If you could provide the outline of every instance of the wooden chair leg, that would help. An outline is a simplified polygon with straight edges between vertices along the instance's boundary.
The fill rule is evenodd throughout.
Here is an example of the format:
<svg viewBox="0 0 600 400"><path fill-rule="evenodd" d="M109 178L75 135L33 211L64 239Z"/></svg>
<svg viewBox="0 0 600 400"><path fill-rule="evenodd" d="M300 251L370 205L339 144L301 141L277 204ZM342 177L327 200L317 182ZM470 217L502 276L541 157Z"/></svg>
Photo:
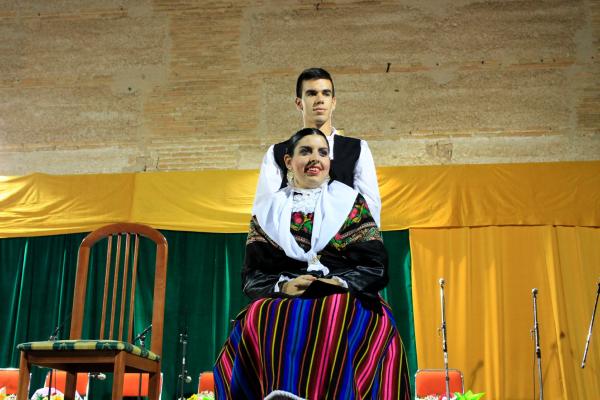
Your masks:
<svg viewBox="0 0 600 400"><path fill-rule="evenodd" d="M157 400L160 398L161 384L161 380L160 367L157 372L153 372L149 374L148 389L148 396L149 400Z"/></svg>
<svg viewBox="0 0 600 400"><path fill-rule="evenodd" d="M65 400L74 400L75 398L76 384L77 375L75 372L71 372L67 371L66 375L66 379L64 397Z"/></svg>
<svg viewBox="0 0 600 400"><path fill-rule="evenodd" d="M122 399L123 397L124 376L125 372L125 352L121 352L116 356L114 365L113 376L113 382L112 399Z"/></svg>
<svg viewBox="0 0 600 400"><path fill-rule="evenodd" d="M17 398L19 400L27 400L29 397L30 371L30 366L24 351L21 351L20 358L20 364L18 385Z"/></svg>

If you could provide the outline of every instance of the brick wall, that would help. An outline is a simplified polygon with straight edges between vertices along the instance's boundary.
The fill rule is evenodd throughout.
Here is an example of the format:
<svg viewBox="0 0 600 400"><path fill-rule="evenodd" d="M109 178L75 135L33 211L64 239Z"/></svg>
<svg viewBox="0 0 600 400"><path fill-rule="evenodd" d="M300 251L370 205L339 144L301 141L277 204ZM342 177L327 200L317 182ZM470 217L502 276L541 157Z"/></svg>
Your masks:
<svg viewBox="0 0 600 400"><path fill-rule="evenodd" d="M600 159L600 4L599 0L447 1L445 6L434 0L382 1L349 0L331 1L285 1L99 0L27 1L1 1L0 7L0 175L19 175L33 172L66 173L257 168L267 145L292 135L302 121L293 104L296 75L305 67L322 66L334 74L338 103L333 124L349 135L367 138L379 166L457 163L493 163Z"/></svg>

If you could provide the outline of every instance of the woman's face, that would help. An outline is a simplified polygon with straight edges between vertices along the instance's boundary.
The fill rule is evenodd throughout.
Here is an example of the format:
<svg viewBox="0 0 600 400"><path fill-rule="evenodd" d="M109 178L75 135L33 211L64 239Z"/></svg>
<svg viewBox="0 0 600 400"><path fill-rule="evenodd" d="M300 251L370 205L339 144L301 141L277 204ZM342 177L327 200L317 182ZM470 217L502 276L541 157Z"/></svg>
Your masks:
<svg viewBox="0 0 600 400"><path fill-rule="evenodd" d="M297 188L315 188L320 186L325 182L329 175L330 165L329 150L327 141L323 136L316 134L312 134L304 137L297 143L292 156L285 155L284 160L287 168L292 170L294 175L294 183Z"/></svg>

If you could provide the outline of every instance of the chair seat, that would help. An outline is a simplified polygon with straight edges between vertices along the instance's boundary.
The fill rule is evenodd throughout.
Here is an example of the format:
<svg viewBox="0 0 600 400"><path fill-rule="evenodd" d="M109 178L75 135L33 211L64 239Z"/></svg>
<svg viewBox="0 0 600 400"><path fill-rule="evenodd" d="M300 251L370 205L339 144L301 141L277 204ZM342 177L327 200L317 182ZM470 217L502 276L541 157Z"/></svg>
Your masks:
<svg viewBox="0 0 600 400"><path fill-rule="evenodd" d="M160 361L160 356L144 348L136 346L127 342L112 340L58 340L56 341L44 341L23 343L18 345L17 349L21 351L40 350L52 350L56 351L65 350L69 351L76 350L103 350L110 351L119 350L151 360L156 361Z"/></svg>

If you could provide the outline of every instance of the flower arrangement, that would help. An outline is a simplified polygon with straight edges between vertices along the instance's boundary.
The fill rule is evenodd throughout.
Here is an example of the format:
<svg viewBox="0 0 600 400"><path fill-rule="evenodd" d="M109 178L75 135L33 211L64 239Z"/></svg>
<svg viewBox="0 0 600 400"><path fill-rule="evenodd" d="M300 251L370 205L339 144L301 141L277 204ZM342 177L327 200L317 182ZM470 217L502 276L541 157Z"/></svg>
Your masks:
<svg viewBox="0 0 600 400"><path fill-rule="evenodd" d="M46 396L36 396L32 397L32 400L58 400L63 400L64 398L63 394L54 394L50 396L50 399Z"/></svg>
<svg viewBox="0 0 600 400"><path fill-rule="evenodd" d="M485 393L474 393L470 390L462 394L456 391L450 400L478 400L483 397ZM445 395L428 395L424 397L417 397L417 400L445 400L447 399Z"/></svg>
<svg viewBox="0 0 600 400"><path fill-rule="evenodd" d="M16 395L14 394L7 395L6 393L6 389L7 388L4 387L0 388L0 400L16 400Z"/></svg>
<svg viewBox="0 0 600 400"><path fill-rule="evenodd" d="M33 396L31 400L63 400L64 396L62 392L54 388L53 387L50 391L48 388L41 388L36 391ZM50 397L47 396L50 394Z"/></svg>
<svg viewBox="0 0 600 400"><path fill-rule="evenodd" d="M38 389L34 394L30 400L64 400L64 394L59 390L52 388L51 391L47 387L43 387L45 388ZM81 400L81 397L76 391L75 396L75 400ZM48 397L49 391L50 393L50 397Z"/></svg>
<svg viewBox="0 0 600 400"><path fill-rule="evenodd" d="M482 397L483 397L485 393L481 392L482 393L474 393L470 390L463 394L458 393L455 393L457 400L478 400Z"/></svg>
<svg viewBox="0 0 600 400"><path fill-rule="evenodd" d="M188 400L214 400L215 398L214 393L211 391L202 391L201 393L195 394L188 398Z"/></svg>

